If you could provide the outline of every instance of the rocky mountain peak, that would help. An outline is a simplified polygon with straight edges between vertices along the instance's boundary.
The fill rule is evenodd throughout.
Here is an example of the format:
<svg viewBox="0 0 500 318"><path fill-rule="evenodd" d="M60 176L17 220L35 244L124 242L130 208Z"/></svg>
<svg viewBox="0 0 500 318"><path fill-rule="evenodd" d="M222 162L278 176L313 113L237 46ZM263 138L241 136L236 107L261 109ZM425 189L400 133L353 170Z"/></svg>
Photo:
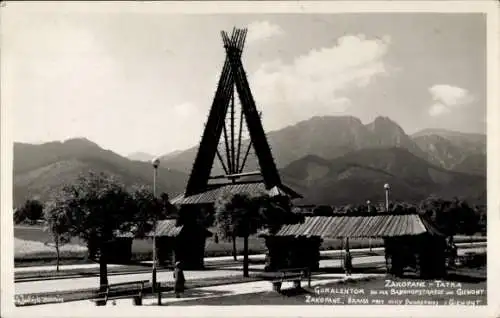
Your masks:
<svg viewBox="0 0 500 318"><path fill-rule="evenodd" d="M399 124L392 120L388 117L383 116L379 116L375 118L375 120L371 123L366 125L367 128L371 131L375 133L386 132L391 132L399 134L403 134L406 135L406 134Z"/></svg>

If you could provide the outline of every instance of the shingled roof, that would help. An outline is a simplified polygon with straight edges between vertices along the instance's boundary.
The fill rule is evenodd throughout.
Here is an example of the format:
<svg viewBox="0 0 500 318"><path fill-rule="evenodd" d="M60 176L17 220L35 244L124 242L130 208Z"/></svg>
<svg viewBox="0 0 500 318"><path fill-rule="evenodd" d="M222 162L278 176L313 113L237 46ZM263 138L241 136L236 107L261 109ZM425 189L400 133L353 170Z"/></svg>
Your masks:
<svg viewBox="0 0 500 318"><path fill-rule="evenodd" d="M187 204L211 204L215 202L217 198L227 193L247 193L251 195L255 194L256 195L262 193L267 193L271 196L282 195L286 194L292 198L297 198L301 197L299 194L284 185L276 186L268 190L263 182L257 182L253 183L229 184L222 185L204 192L186 197L184 195L180 195L171 200L172 204L186 205Z"/></svg>
<svg viewBox="0 0 500 318"><path fill-rule="evenodd" d="M370 238L391 237L415 235L426 233L434 235L444 235L431 224L431 223L421 216L417 214L390 214L380 213L382 214L359 216L340 215L336 216L324 216L306 217L303 223L289 225L285 225L278 231L277 236L311 237L316 236L327 238Z"/></svg>
<svg viewBox="0 0 500 318"><path fill-rule="evenodd" d="M177 220L173 219L167 219L165 220L161 220L157 221L155 234L152 230L144 235L147 237L154 237L152 236L161 237L175 237L179 235L183 229L183 225L177 226ZM116 237L127 238L134 238L133 232L119 232ZM209 237L214 234L206 229L206 236Z"/></svg>
<svg viewBox="0 0 500 318"><path fill-rule="evenodd" d="M163 236L170 237L174 237L180 234L181 230L182 230L183 226L177 226L176 222L178 222L174 219L168 219L166 220L162 220L158 221L156 225L156 229L155 233L157 237L161 237ZM148 233L147 232L146 236L153 236L153 231L152 231Z"/></svg>

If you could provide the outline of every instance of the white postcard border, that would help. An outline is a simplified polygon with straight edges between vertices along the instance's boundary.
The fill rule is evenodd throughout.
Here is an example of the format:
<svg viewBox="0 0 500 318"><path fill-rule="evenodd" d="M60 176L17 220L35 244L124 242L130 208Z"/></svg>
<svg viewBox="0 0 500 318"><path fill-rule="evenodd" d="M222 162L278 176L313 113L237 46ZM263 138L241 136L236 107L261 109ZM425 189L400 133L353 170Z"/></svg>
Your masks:
<svg viewBox="0 0 500 318"><path fill-rule="evenodd" d="M171 14L276 13L323 13L328 14L361 13L419 12L436 13L487 13L488 34L487 39L487 95L487 153L488 223L488 268L487 275L488 305L484 307L390 306L241 306L223 307L137 307L122 309L118 307L96 308L71 312L51 312L40 306L17 308L13 306L14 293L13 274L13 240L12 205L13 160L12 111L13 105L9 103L9 83L1 81L1 213L1 300L2 316L11 317L87 316L126 317L163 316L188 317L292 317L296 316L319 317L399 317L403 316L448 317L494 317L500 315L499 299L500 267L499 235L500 229L500 172L498 167L500 150L499 135L500 131L499 68L499 43L498 4L494 1L311 1L306 2L288 1L187 2L49 2L3 2L0 9L2 19L26 10L33 12L55 11L102 12L159 12ZM6 71L6 64L1 62L1 74ZM2 32L10 32L0 26ZM2 46L10 45L2 41Z"/></svg>

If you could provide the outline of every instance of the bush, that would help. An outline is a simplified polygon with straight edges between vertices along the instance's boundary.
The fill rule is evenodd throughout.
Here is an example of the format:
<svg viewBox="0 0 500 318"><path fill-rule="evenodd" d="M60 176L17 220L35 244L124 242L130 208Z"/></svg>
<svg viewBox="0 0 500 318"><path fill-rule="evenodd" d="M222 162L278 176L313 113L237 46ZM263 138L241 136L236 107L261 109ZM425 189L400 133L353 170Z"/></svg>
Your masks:
<svg viewBox="0 0 500 318"><path fill-rule="evenodd" d="M40 201L36 200L27 200L23 206L19 208L14 211L14 223L19 224L27 221L31 223L35 223L38 220L42 219L43 215L43 205Z"/></svg>

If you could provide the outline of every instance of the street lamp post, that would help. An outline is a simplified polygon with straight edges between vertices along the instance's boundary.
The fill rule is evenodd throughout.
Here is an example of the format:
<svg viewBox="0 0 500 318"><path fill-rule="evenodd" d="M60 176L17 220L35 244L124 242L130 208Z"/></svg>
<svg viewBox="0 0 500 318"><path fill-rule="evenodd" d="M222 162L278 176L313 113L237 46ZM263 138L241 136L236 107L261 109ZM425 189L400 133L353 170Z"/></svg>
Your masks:
<svg viewBox="0 0 500 318"><path fill-rule="evenodd" d="M389 212L389 196L390 186L387 182L384 186L385 191L385 195L386 203L385 201L386 208L386 212Z"/></svg>
<svg viewBox="0 0 500 318"><path fill-rule="evenodd" d="M152 292L155 292L157 285L156 287L157 279L157 264L156 237L157 215L156 217L156 214L154 218L153 231L153 253L152 259L153 257L152 264ZM160 160L157 158L152 161L152 162L154 170L153 181L153 193L155 200L156 198L156 183L158 171L159 163L160 165Z"/></svg>

